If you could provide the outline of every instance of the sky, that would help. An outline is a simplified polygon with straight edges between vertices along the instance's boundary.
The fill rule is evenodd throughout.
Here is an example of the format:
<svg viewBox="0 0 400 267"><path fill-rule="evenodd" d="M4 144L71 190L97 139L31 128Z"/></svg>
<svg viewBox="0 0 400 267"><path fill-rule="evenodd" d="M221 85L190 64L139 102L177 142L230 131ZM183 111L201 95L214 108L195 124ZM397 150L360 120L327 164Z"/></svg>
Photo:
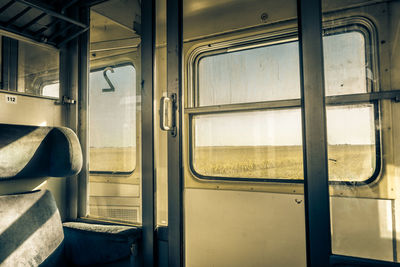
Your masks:
<svg viewBox="0 0 400 267"><path fill-rule="evenodd" d="M103 70L96 71L90 73L89 108L89 119L90 147L132 147L136 145L136 73L135 68L131 65L127 65L114 68L114 74L107 70L107 75L115 88L115 92L103 92L102 88L110 88L103 76Z"/></svg>

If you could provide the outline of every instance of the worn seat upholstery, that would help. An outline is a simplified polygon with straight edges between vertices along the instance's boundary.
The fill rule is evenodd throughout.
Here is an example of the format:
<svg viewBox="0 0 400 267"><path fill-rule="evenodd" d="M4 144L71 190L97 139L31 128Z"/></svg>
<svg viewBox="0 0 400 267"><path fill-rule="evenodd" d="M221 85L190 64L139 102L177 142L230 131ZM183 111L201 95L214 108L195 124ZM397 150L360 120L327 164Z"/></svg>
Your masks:
<svg viewBox="0 0 400 267"><path fill-rule="evenodd" d="M50 191L46 190L30 191L0 195L0 266L130 266L134 263L132 251L140 233L136 227L109 225L91 224L79 222L66 222L64 228L54 199ZM0 187L6 182L51 177L65 177L75 175L82 169L82 153L78 138L71 129L60 127L39 127L10 125L0 124Z"/></svg>

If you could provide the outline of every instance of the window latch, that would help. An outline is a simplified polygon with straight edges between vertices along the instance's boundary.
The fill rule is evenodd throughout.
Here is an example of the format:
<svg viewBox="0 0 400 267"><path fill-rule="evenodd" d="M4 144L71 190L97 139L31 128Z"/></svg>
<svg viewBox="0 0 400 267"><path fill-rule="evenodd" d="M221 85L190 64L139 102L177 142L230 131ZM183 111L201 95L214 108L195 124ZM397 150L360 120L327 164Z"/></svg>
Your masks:
<svg viewBox="0 0 400 267"><path fill-rule="evenodd" d="M58 105L72 105L76 103L76 100L73 99L69 97L65 96L64 96L59 100L55 101L55 104Z"/></svg>
<svg viewBox="0 0 400 267"><path fill-rule="evenodd" d="M165 96L161 98L160 109L160 128L164 131L172 132L171 133L172 136L176 136L176 108L177 110L176 102L177 98L175 93L169 96Z"/></svg>

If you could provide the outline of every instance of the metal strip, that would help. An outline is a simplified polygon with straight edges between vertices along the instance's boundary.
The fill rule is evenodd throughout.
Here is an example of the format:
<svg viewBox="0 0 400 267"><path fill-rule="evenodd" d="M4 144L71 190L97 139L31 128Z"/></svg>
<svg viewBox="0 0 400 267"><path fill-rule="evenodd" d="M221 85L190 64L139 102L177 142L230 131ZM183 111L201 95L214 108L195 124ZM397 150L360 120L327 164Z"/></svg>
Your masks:
<svg viewBox="0 0 400 267"><path fill-rule="evenodd" d="M325 103L324 71L322 41L321 0L298 0L299 43L301 91L302 101L303 145L304 179L304 188L306 231L307 266L329 266L329 257L331 253L331 242L329 200L328 175L327 146Z"/></svg>
<svg viewBox="0 0 400 267"><path fill-rule="evenodd" d="M293 99L289 100L285 100L269 101L248 103L208 106L193 108L185 108L185 114L205 114L220 113L240 111L250 111L270 109L292 108L301 107L301 103L300 99ZM396 101L400 101L400 90L393 90L391 91L387 91L368 93L346 95L330 96L326 97L325 100L327 105L345 105L361 103L371 103L377 101L377 100L392 99Z"/></svg>
<svg viewBox="0 0 400 267"><path fill-rule="evenodd" d="M330 266L356 266L377 267L396 267L400 266L400 264L392 262L388 262L384 261L376 260L361 258L347 256L335 255L331 255L330 258Z"/></svg>
<svg viewBox="0 0 400 267"><path fill-rule="evenodd" d="M238 111L248 111L268 109L281 108L287 108L300 107L301 105L300 99L294 99L290 100L269 101L252 103L234 104L222 105L212 106L208 106L193 108L186 108L185 111L186 114L201 114L220 113Z"/></svg>
<svg viewBox="0 0 400 267"><path fill-rule="evenodd" d="M182 183L182 121L181 117L182 111L182 35L182 23L183 17L182 0L167 0L167 87L168 95L176 94L176 135L168 134L168 258L169 266L179 267L183 265L183 230L182 207L182 194L183 188Z"/></svg>
<svg viewBox="0 0 400 267"><path fill-rule="evenodd" d="M396 205L395 201L397 201L393 199L389 202L391 202L392 222L392 236L393 262L398 262L397 243L397 235L396 216Z"/></svg>
<svg viewBox="0 0 400 267"><path fill-rule="evenodd" d="M389 91L384 91L359 94L344 95L332 96L326 97L326 104L329 105L336 105L347 104L360 103L373 102L379 100L388 99L392 99L398 101L400 100L400 90L393 90Z"/></svg>
<svg viewBox="0 0 400 267"><path fill-rule="evenodd" d="M156 254L155 251L156 246L155 239L155 203L154 199L155 189L155 178L154 153L154 73L153 68L154 64L155 44L155 0L149 1L142 1L141 12L142 16L142 44L141 48L142 82L141 94L142 104L141 118L142 128L142 217L142 244L143 266L155 266L154 258Z"/></svg>
<svg viewBox="0 0 400 267"><path fill-rule="evenodd" d="M16 0L16 1L31 7L42 11L48 14L49 15L62 20L73 24L82 28L86 28L88 25L85 24L59 13L50 6L46 5L43 3L36 0Z"/></svg>

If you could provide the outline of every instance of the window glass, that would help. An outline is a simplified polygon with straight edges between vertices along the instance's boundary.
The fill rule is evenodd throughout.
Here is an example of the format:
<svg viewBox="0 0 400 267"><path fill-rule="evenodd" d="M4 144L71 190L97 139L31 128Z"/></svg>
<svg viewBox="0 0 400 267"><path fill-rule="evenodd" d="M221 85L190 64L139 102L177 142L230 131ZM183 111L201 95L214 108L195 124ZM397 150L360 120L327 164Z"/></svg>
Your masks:
<svg viewBox="0 0 400 267"><path fill-rule="evenodd" d="M199 100L200 106L266 101L273 100L292 99L300 97L300 86L299 75L292 75L299 73L299 67L298 46L297 42L293 42L228 53L205 57L199 61Z"/></svg>
<svg viewBox="0 0 400 267"><path fill-rule="evenodd" d="M243 178L277 179L303 179L303 161L301 121L300 109L275 110L231 113L194 116L193 121L194 140L193 155L193 169L202 176ZM374 105L367 104L363 105L327 107L328 154L329 162L329 177L331 181L365 181L373 175L376 167L376 158L374 112Z"/></svg>
<svg viewBox="0 0 400 267"><path fill-rule="evenodd" d="M200 60L198 68L198 82L199 106L203 106L268 101L300 98L299 52L298 41L273 45L204 57ZM323 37L324 45L324 55L326 95L350 94L367 92L366 81L366 64L364 36L358 32L348 32ZM338 44L342 45L340 50L336 49Z"/></svg>
<svg viewBox="0 0 400 267"><path fill-rule="evenodd" d="M56 98L59 97L59 83L54 83L52 84L44 85L42 89L42 94L43 96L54 97Z"/></svg>
<svg viewBox="0 0 400 267"><path fill-rule="evenodd" d="M300 108L284 109L244 112L231 112L193 116L192 125L192 168L199 176L210 177L273 179L303 179L301 115ZM233 52L213 55L201 58L198 68L198 105L203 106L268 101L275 101L300 98L300 83L298 42L289 42ZM375 109L373 103L359 105L335 106L327 107L327 120L329 175L330 181L348 181L359 182L366 181L374 175L376 169L377 153L375 125ZM367 77L372 78L372 73L367 67L364 35L359 32L336 33L323 37L326 96L367 93ZM340 43L341 50L336 49Z"/></svg>
<svg viewBox="0 0 400 267"><path fill-rule="evenodd" d="M105 172L131 172L135 169L136 163L136 75L135 68L131 65L127 65L116 67L109 67L99 70L90 73L89 109L90 119L90 171ZM110 80L110 85L107 81L106 78ZM114 90L110 89L113 85Z"/></svg>
<svg viewBox="0 0 400 267"><path fill-rule="evenodd" d="M20 92L40 96L46 96L58 98L59 96L59 52L58 50L41 46L21 41L18 41L18 72L17 91ZM51 93L48 93L50 89L42 90L44 87L51 85Z"/></svg>
<svg viewBox="0 0 400 267"><path fill-rule="evenodd" d="M323 37L324 65L325 85L326 95L340 95L362 93L367 93L367 71L372 76L371 70L366 65L365 40L363 35L359 32L350 32L346 33L342 33ZM339 44L341 49L337 49Z"/></svg>
<svg viewBox="0 0 400 267"><path fill-rule="evenodd" d="M280 179L301 179L303 175L301 124L301 116L300 109L260 111L223 114L202 115L195 116L193 120L194 138L194 158L193 167L198 174L205 176L230 177Z"/></svg>
<svg viewBox="0 0 400 267"><path fill-rule="evenodd" d="M328 146L328 153L329 177L330 181L348 181L359 182L364 181L373 176L376 168L376 143L374 115L375 110L373 104L365 104L361 105L339 106L331 106L327 107L327 124Z"/></svg>

